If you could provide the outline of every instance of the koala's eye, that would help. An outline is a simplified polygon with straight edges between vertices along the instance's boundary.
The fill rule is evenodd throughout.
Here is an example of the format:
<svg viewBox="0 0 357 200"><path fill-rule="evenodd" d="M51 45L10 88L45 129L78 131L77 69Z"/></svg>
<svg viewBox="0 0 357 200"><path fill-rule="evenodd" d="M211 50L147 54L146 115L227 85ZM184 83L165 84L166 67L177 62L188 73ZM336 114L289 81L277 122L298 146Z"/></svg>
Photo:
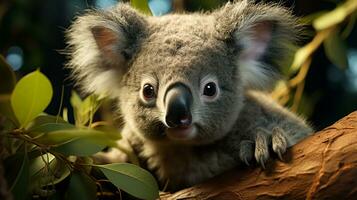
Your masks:
<svg viewBox="0 0 357 200"><path fill-rule="evenodd" d="M207 83L204 87L203 91L203 95L210 97L214 97L217 93L217 88L216 83L212 82Z"/></svg>
<svg viewBox="0 0 357 200"><path fill-rule="evenodd" d="M150 84L145 84L143 87L142 94L143 92L143 97L148 100L155 98L156 95L154 86L153 86Z"/></svg>

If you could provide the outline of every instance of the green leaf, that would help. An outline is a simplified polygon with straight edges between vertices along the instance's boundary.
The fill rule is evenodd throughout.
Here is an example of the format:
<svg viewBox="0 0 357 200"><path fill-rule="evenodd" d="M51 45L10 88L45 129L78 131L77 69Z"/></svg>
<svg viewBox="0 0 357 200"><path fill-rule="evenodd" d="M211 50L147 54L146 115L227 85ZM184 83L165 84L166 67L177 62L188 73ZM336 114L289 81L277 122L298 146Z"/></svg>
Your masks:
<svg viewBox="0 0 357 200"><path fill-rule="evenodd" d="M101 101L95 95L91 95L84 99L83 101L75 91L72 91L72 95L70 99L71 104L73 108L74 114L75 122L77 126L82 126L87 124L93 117L93 116L98 109L101 103Z"/></svg>
<svg viewBox="0 0 357 200"><path fill-rule="evenodd" d="M96 192L97 190L95 182L89 177L86 175L82 173L73 173L70 181L67 195L67 199L84 200L95 200L96 198Z"/></svg>
<svg viewBox="0 0 357 200"><path fill-rule="evenodd" d="M75 91L72 91L71 97L70 98L70 102L73 108L74 118L75 122L79 121L79 118L81 117L78 116L81 109L82 101L82 100L79 96Z"/></svg>
<svg viewBox="0 0 357 200"><path fill-rule="evenodd" d="M11 94L15 86L16 82L16 78L14 73L10 65L8 64L7 64L3 56L0 55L0 95L3 94Z"/></svg>
<svg viewBox="0 0 357 200"><path fill-rule="evenodd" d="M50 82L45 75L43 75L40 71L36 71L27 75L20 80L15 87L15 88L11 97L11 104L14 111L15 115L20 123L21 127L24 127L32 120L42 112L43 112L50 102L53 94L52 87Z"/></svg>
<svg viewBox="0 0 357 200"><path fill-rule="evenodd" d="M100 125L93 128L96 130L98 130L105 133L106 135L107 136L113 140L118 140L122 139L122 136L118 129L118 128L115 127L111 125Z"/></svg>
<svg viewBox="0 0 357 200"><path fill-rule="evenodd" d="M50 123L58 123L69 124L65 120L58 116L46 115L40 115L30 122L26 128L26 129L30 131L34 129L39 126Z"/></svg>
<svg viewBox="0 0 357 200"><path fill-rule="evenodd" d="M30 176L32 176L36 174L40 171L48 166L51 162L55 160L55 156L54 156L51 154L47 153L39 156L31 160L30 161L29 169L30 173Z"/></svg>
<svg viewBox="0 0 357 200"><path fill-rule="evenodd" d="M114 145L115 141L112 140L106 136L103 132L92 129L70 129L66 130L60 130L46 133L40 137L35 140L43 144L52 145L58 145L63 144L72 140L79 138L89 138L89 137L96 141L96 142L105 145L103 144L110 146Z"/></svg>
<svg viewBox="0 0 357 200"><path fill-rule="evenodd" d="M39 156L30 161L30 175L32 182L31 186L31 191L38 189L38 190L42 188L44 186L50 185L54 185L62 181L67 177L70 175L70 171L68 167L65 163L60 160L56 158L51 154L48 153L41 156Z"/></svg>
<svg viewBox="0 0 357 200"><path fill-rule="evenodd" d="M53 148L51 149L67 156L71 155L80 156L89 156L94 154L102 150L106 147L106 145L100 144L97 142L92 138L77 138L60 145Z"/></svg>
<svg viewBox="0 0 357 200"><path fill-rule="evenodd" d="M148 5L148 1L146 0L130 0L131 6L135 8L143 13L147 15L152 15L152 13Z"/></svg>
<svg viewBox="0 0 357 200"><path fill-rule="evenodd" d="M330 35L324 42L325 53L331 62L340 68L343 69L347 68L348 64L347 53L347 47L345 43L345 41L343 41L341 37L338 33L338 31L333 31Z"/></svg>
<svg viewBox="0 0 357 200"><path fill-rule="evenodd" d="M108 179L110 181L117 187L134 196L138 198L145 199L157 199L159 196L159 191L157 183L154 177L150 173L139 167L135 165L126 163L115 163L117 164L100 165L96 165L104 174Z"/></svg>
<svg viewBox="0 0 357 200"><path fill-rule="evenodd" d="M7 181L9 185L10 191L11 191L13 195L15 200L23 200L27 198L28 196L29 174L29 161L28 157L26 153L22 154L16 154L13 156L5 160L5 168Z"/></svg>
<svg viewBox="0 0 357 200"><path fill-rule="evenodd" d="M31 127L29 130L29 131L28 135L32 137L38 137L40 134L45 133L64 130L76 129L77 128L73 125L68 123L45 123L47 124L42 124L38 126Z"/></svg>

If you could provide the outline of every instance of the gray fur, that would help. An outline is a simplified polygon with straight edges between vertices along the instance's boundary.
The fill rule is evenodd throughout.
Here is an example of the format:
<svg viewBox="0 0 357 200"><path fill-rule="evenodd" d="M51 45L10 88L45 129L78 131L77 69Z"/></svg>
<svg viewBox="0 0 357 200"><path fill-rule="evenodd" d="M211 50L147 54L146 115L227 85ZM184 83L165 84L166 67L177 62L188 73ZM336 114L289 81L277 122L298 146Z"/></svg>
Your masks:
<svg viewBox="0 0 357 200"><path fill-rule="evenodd" d="M280 157L290 147L314 131L300 118L276 103L264 92L270 89L273 82L275 61L283 58L289 50L289 46L294 43L299 28L289 11L275 4L252 4L245 0L229 4L211 13L173 14L157 17L143 16L125 4L120 4L108 11L93 10L77 18L68 32L69 51L71 58L68 66L73 69L74 75L85 92L107 95L118 100L118 106L124 119L123 137L137 153L148 169L154 172L161 183L169 182L169 189L174 190L189 186L206 180L236 166L243 161L248 164L253 163L253 159L262 165L269 159L269 148ZM194 126L192 137L181 140L167 138L167 129L164 122L165 112L163 97L168 86L179 81L189 88L193 96L192 115ZM205 80L212 80L218 82L220 92L215 100L209 101L201 95L202 85ZM147 102L143 100L141 93L144 83L150 83L156 88L157 98Z"/></svg>

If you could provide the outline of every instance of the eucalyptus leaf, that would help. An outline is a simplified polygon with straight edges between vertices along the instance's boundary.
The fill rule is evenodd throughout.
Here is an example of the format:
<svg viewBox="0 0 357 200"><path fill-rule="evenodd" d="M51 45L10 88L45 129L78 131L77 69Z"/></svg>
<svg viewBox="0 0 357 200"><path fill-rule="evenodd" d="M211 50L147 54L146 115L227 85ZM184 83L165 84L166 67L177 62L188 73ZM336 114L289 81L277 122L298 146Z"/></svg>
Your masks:
<svg viewBox="0 0 357 200"><path fill-rule="evenodd" d="M47 153L39 156L31 160L29 166L30 176L32 176L38 173L43 169L48 167L51 162L55 160L55 156L49 153Z"/></svg>
<svg viewBox="0 0 357 200"><path fill-rule="evenodd" d="M154 177L150 173L143 169L135 165L126 163L115 163L117 164L100 165L96 165L103 173L108 179L111 182L117 187L126 192L138 198L145 199L157 199L159 196L159 191L157 183Z"/></svg>
<svg viewBox="0 0 357 200"><path fill-rule="evenodd" d="M53 148L51 149L53 150L67 156L73 155L78 156L89 156L94 154L104 149L106 146L102 144L97 143L93 138L77 138L60 145Z"/></svg>
<svg viewBox="0 0 357 200"><path fill-rule="evenodd" d="M101 103L101 101L99 101L95 95L91 95L86 98L85 98L81 107L80 113L84 120L80 123L83 125L87 123L88 121L92 120L95 113L99 108Z"/></svg>
<svg viewBox="0 0 357 200"><path fill-rule="evenodd" d="M70 180L69 187L67 193L67 199L84 200L93 200L97 199L96 194L97 190L95 182L89 177L83 173L73 173Z"/></svg>
<svg viewBox="0 0 357 200"><path fill-rule="evenodd" d="M85 128L81 129L76 128L78 129L59 130L50 132L44 134L40 137L35 140L43 144L52 145L57 145L57 146L75 139L80 138L88 138L90 137L98 143L105 145L111 146L114 145L115 141L114 141L109 138L102 132L97 130Z"/></svg>
<svg viewBox="0 0 357 200"><path fill-rule="evenodd" d="M11 102L12 108L17 118L20 123L21 127L24 127L32 120L42 112L43 112L50 102L53 95L52 86L50 82L45 75L43 75L40 71L36 71L27 75L20 80L15 87L11 97Z"/></svg>
<svg viewBox="0 0 357 200"><path fill-rule="evenodd" d="M329 36L324 42L325 53L331 62L340 68L343 69L347 68L348 64L347 53L347 46L344 41L338 33L337 31L333 31Z"/></svg>
<svg viewBox="0 0 357 200"><path fill-rule="evenodd" d="M50 185L54 185L62 181L70 175L70 170L68 166L62 161L58 159L51 154L48 153L31 160L30 165L30 175L32 182L31 186L31 191L37 190L37 191L41 189L42 187Z"/></svg>
<svg viewBox="0 0 357 200"><path fill-rule="evenodd" d="M81 126L85 125L92 119L94 114L98 109L101 103L101 101L94 95L87 96L83 101L80 97L75 91L72 91L72 95L70 99L71 104L73 108L74 116L76 125Z"/></svg>
<svg viewBox="0 0 357 200"><path fill-rule="evenodd" d="M73 108L74 119L76 123L78 122L80 117L78 116L81 109L82 101L82 100L79 96L75 91L72 91L70 99L70 102Z"/></svg>
<svg viewBox="0 0 357 200"><path fill-rule="evenodd" d="M152 15L152 13L149 7L148 2L147 0L130 0L131 6L135 8L143 13L147 15Z"/></svg>
<svg viewBox="0 0 357 200"><path fill-rule="evenodd" d="M51 123L58 123L69 124L64 119L59 116L47 115L47 114L45 115L40 115L38 116L27 125L26 129L30 131L41 125Z"/></svg>
<svg viewBox="0 0 357 200"><path fill-rule="evenodd" d="M3 94L11 94L15 86L16 82L16 78L14 73L10 65L5 61L4 57L0 55L0 95Z"/></svg>
<svg viewBox="0 0 357 200"><path fill-rule="evenodd" d="M77 128L73 125L68 123L46 123L38 126L31 127L28 131L29 131L28 135L32 137L36 137L43 133L47 133L49 132L65 130L75 129Z"/></svg>
<svg viewBox="0 0 357 200"><path fill-rule="evenodd" d="M97 126L93 129L98 130L104 132L107 136L113 140L118 140L122 139L122 136L118 129L118 128L115 127L110 125L101 125Z"/></svg>

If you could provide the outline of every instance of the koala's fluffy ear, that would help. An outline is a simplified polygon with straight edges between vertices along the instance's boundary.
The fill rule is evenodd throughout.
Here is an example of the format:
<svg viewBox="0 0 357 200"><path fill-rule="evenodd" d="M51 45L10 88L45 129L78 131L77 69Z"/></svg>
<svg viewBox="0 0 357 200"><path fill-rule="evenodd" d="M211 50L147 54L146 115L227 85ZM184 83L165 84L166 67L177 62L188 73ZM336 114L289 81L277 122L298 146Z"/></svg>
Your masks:
<svg viewBox="0 0 357 200"><path fill-rule="evenodd" d="M271 89L274 78L277 76L273 66L276 66L277 62L282 60L288 55L291 48L296 41L296 37L300 28L295 17L293 17L290 11L276 4L255 4L251 3L247 0L243 0L235 3L229 3L215 13L216 17L216 29L219 37L232 43L237 53L236 59L240 75L246 88L266 90Z"/></svg>
<svg viewBox="0 0 357 200"><path fill-rule="evenodd" d="M72 69L74 76L78 81L80 85L85 92L114 97L118 94L118 90L122 76L127 70L130 59L136 51L142 38L144 37L145 33L146 22L145 18L128 5L124 4L118 4L118 6L106 11L102 10L90 10L85 14L77 18L67 32L68 46L67 50L70 57L68 67Z"/></svg>

